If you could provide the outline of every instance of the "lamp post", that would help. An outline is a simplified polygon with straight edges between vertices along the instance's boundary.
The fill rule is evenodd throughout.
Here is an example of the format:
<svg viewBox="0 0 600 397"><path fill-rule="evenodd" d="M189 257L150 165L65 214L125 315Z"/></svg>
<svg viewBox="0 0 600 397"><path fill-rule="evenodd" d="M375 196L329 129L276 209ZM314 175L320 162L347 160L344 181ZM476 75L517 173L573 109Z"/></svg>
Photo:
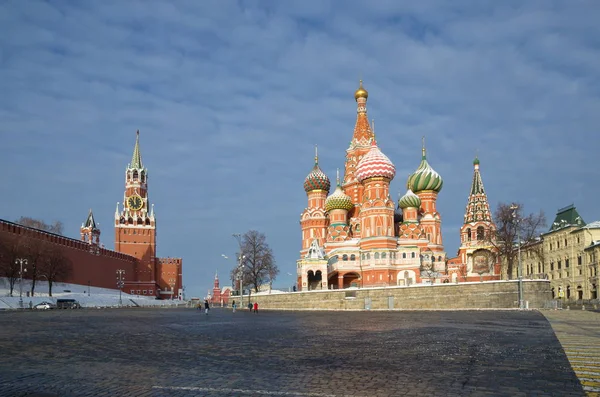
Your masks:
<svg viewBox="0 0 600 397"><path fill-rule="evenodd" d="M124 286L124 280L125 270L121 269L116 270L117 278L117 286L119 289L119 304L122 305L122 289Z"/></svg>
<svg viewBox="0 0 600 397"><path fill-rule="evenodd" d="M238 242L239 247L240 251L239 250L238 272L238 276L240 284L240 298L241 300L240 307L244 308L243 303L243 284L244 270L244 266L242 262L245 257L245 255L243 255L243 250L242 245L241 234L237 233L234 233L233 236Z"/></svg>
<svg viewBox="0 0 600 397"><path fill-rule="evenodd" d="M19 285L20 289L19 295L20 295L19 303L19 307L23 309L22 290L22 284L23 274L24 270L26 273L27 269L23 269L23 265L27 265L28 263L27 259L19 258L20 259L16 259L15 264L18 264L20 267L20 271L19 276L20 274L20 281Z"/></svg>
<svg viewBox="0 0 600 397"><path fill-rule="evenodd" d="M520 226L519 228L520 219L517 212L519 208L519 206L515 204L511 204L510 208L512 212L513 222L516 224L518 245L518 265L517 269L518 283L518 291L519 309L524 309L524 299L522 270L521 255Z"/></svg>
<svg viewBox="0 0 600 397"><path fill-rule="evenodd" d="M91 283L92 282L88 281L88 296L90 296Z"/></svg>

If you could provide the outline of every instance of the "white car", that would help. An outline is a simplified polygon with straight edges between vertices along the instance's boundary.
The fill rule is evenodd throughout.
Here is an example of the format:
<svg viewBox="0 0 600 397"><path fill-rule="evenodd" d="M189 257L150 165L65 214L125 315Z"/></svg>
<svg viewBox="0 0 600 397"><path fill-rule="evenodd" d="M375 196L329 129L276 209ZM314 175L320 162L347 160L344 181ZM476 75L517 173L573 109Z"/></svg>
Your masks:
<svg viewBox="0 0 600 397"><path fill-rule="evenodd" d="M54 307L55 306L51 303L47 302L43 302L34 306L34 309L40 309L44 310L53 309Z"/></svg>

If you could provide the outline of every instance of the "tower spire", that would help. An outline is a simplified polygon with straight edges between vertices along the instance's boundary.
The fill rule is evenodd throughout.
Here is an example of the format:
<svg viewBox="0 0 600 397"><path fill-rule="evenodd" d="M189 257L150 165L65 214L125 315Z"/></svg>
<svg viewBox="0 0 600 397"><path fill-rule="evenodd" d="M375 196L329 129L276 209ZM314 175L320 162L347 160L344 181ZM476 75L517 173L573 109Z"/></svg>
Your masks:
<svg viewBox="0 0 600 397"><path fill-rule="evenodd" d="M143 167L140 150L139 145L139 130L137 130L136 135L136 140L132 157L132 159L130 167L139 169Z"/></svg>
<svg viewBox="0 0 600 397"><path fill-rule="evenodd" d="M360 79L359 87L355 92L355 99L357 103L357 118L350 147L353 148L357 146L368 146L373 136L372 130L368 120L366 104L368 96L368 92L363 86L363 81Z"/></svg>
<svg viewBox="0 0 600 397"><path fill-rule="evenodd" d="M318 165L318 146L319 145L315 144L315 165Z"/></svg>
<svg viewBox="0 0 600 397"><path fill-rule="evenodd" d="M477 156L473 162L474 170L472 184L464 218L465 224L480 221L491 222L491 216L487 196L485 192L479 168L479 160Z"/></svg>
<svg viewBox="0 0 600 397"><path fill-rule="evenodd" d="M339 168L337 168L336 171L336 183L337 185L335 186L340 186L340 181Z"/></svg>
<svg viewBox="0 0 600 397"><path fill-rule="evenodd" d="M422 139L422 159L426 159L426 155L425 140L425 136L423 136Z"/></svg>

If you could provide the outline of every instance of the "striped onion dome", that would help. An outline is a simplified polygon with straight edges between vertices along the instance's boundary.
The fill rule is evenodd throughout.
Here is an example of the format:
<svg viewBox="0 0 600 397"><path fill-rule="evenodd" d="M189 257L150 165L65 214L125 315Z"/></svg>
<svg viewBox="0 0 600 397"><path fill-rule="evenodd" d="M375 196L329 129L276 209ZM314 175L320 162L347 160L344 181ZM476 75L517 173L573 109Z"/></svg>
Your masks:
<svg viewBox="0 0 600 397"><path fill-rule="evenodd" d="M426 157L425 149L423 146L422 160L416 171L408 177L407 187L415 193L426 190L432 190L439 193L441 190L443 185L443 181L441 177L428 163Z"/></svg>
<svg viewBox="0 0 600 397"><path fill-rule="evenodd" d="M312 170L305 179L304 184L304 189L307 193L314 190L323 190L329 192L330 186L330 181L326 174L320 169L317 162L316 163Z"/></svg>
<svg viewBox="0 0 600 397"><path fill-rule="evenodd" d="M394 165L387 156L383 154L377 146L375 139L373 139L371 149L361 160L358 164L356 170L356 178L361 182L369 178L378 177L384 177L391 180L394 178L396 170Z"/></svg>
<svg viewBox="0 0 600 397"><path fill-rule="evenodd" d="M326 199L325 206L326 211L330 212L329 211L337 209L343 209L349 211L355 206L352 202L351 197L344 193L340 185L338 184L333 194L332 194Z"/></svg>
<svg viewBox="0 0 600 397"><path fill-rule="evenodd" d="M415 208L419 208L421 204L421 199L409 188L404 196L403 196L399 199L398 206L403 209L412 207Z"/></svg>

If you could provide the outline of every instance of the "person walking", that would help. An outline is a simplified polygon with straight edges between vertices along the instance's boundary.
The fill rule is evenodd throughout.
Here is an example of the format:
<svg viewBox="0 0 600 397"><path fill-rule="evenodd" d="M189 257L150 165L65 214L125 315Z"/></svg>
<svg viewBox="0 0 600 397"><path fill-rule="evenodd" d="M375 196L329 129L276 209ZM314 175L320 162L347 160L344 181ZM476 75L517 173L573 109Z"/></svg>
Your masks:
<svg viewBox="0 0 600 397"><path fill-rule="evenodd" d="M232 306L233 312L234 314L236 310L236 303L234 299L232 302Z"/></svg>
<svg viewBox="0 0 600 397"><path fill-rule="evenodd" d="M204 302L205 314L208 315L210 308L209 303L207 299L206 298Z"/></svg>
<svg viewBox="0 0 600 397"><path fill-rule="evenodd" d="M258 304L259 303L255 302L253 308L254 306L254 313L258 313Z"/></svg>
<svg viewBox="0 0 600 397"><path fill-rule="evenodd" d="M249 302L247 306L248 309L251 313L252 311L253 306L251 302Z"/></svg>

